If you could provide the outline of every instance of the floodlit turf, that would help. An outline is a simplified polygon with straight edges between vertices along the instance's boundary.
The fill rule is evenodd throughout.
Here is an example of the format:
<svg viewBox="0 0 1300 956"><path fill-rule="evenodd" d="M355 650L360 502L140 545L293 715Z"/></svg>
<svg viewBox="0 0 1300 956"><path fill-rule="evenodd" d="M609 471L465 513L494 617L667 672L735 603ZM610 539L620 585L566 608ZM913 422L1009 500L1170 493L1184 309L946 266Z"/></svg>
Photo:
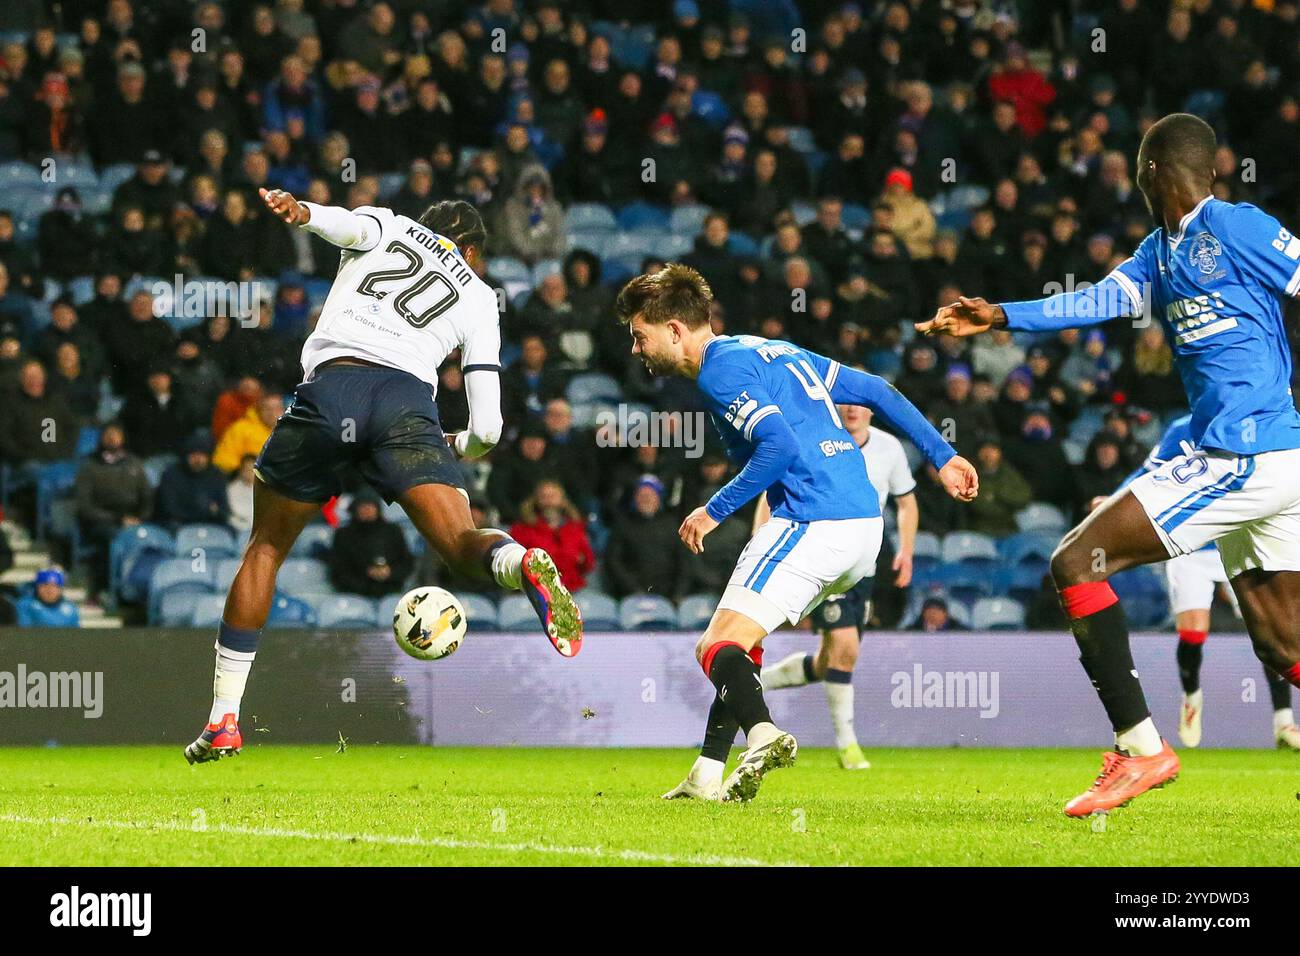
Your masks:
<svg viewBox="0 0 1300 956"><path fill-rule="evenodd" d="M658 795L680 780L694 755L686 751L473 749L305 746L252 746L238 757L191 769L176 748L0 749L0 863L12 865L303 865L880 864L889 865L1293 865L1300 812L1300 756L1270 751L1185 751L1180 781L1098 821L1072 821L1061 814L1062 804L1091 781L1100 761L1093 751L869 750L873 770L844 773L830 751L803 751L796 767L772 774L754 804L740 806L661 801Z"/></svg>

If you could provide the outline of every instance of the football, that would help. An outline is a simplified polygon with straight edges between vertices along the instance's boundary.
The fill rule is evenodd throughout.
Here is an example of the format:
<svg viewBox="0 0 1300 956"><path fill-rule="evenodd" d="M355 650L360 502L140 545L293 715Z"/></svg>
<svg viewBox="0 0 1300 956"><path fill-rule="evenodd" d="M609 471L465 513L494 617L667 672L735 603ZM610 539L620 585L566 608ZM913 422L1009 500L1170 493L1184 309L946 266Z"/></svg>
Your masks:
<svg viewBox="0 0 1300 956"><path fill-rule="evenodd" d="M461 645L468 627L464 607L456 596L441 587L425 586L408 591L398 602L393 617L394 636L398 645L406 654L421 660L437 660L449 656Z"/></svg>

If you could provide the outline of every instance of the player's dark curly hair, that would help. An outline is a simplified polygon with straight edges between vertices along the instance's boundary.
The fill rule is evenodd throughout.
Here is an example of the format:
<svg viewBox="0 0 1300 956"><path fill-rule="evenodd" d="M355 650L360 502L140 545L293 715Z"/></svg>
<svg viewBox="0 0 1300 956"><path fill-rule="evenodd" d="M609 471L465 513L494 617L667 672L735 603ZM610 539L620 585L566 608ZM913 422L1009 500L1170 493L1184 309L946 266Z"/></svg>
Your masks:
<svg viewBox="0 0 1300 956"><path fill-rule="evenodd" d="M487 237L486 229L481 215L474 205L464 200L442 200L427 208L418 221L428 229L449 239L462 249L472 246L482 247Z"/></svg>

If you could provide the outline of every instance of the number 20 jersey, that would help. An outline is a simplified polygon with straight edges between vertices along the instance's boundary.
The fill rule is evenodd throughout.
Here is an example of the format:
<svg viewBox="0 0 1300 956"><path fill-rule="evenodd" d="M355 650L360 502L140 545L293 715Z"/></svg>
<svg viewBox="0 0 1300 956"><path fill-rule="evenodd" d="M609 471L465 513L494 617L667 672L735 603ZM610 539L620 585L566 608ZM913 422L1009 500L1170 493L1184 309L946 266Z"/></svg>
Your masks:
<svg viewBox="0 0 1300 956"><path fill-rule="evenodd" d="M375 219L381 229L378 243L368 251L341 249L340 266L315 328L304 344L301 359L306 381L322 363L339 358L355 358L406 371L436 388L439 368L451 352L461 348L461 368L499 367L500 332L496 293L468 266L452 241L386 208L364 206L352 212Z"/></svg>

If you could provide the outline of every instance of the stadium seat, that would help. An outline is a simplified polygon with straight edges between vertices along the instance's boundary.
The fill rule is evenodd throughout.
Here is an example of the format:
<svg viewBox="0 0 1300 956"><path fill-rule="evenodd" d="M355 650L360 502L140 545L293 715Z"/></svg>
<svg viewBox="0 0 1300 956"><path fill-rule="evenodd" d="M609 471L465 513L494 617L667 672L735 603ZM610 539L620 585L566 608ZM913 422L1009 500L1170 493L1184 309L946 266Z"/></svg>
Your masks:
<svg viewBox="0 0 1300 956"><path fill-rule="evenodd" d="M377 616L377 604L373 599L351 594L324 595L314 603L314 610L317 626L324 628L355 629L374 627Z"/></svg>
<svg viewBox="0 0 1300 956"><path fill-rule="evenodd" d="M304 600L277 592L272 604L266 627L272 629L303 628L314 626L315 619L310 605Z"/></svg>
<svg viewBox="0 0 1300 956"><path fill-rule="evenodd" d="M294 545L290 553L290 558L311 558L324 559L330 548L335 530L328 523L318 522L306 525Z"/></svg>
<svg viewBox="0 0 1300 956"><path fill-rule="evenodd" d="M489 267L489 276L505 285L514 282L531 284L531 272L528 266L519 259L504 256L492 258Z"/></svg>
<svg viewBox="0 0 1300 956"><path fill-rule="evenodd" d="M1032 502L1016 514L1016 526L1022 531L1038 531L1063 533L1068 526L1067 519L1061 510L1049 504L1038 502Z"/></svg>
<svg viewBox="0 0 1300 956"><path fill-rule="evenodd" d="M1059 541L1059 536L1044 532L1030 531L1010 535L1000 540L997 546L1003 562L1010 565L1016 565L1026 561L1043 564L1049 560Z"/></svg>
<svg viewBox="0 0 1300 956"><path fill-rule="evenodd" d="M817 146L811 130L806 127L793 126L788 128L788 143L791 149L804 154L816 152Z"/></svg>
<svg viewBox="0 0 1300 956"><path fill-rule="evenodd" d="M297 596L328 593L332 591L328 576L326 565L321 560L305 558L290 558L282 564L277 581L278 587L288 595Z"/></svg>
<svg viewBox="0 0 1300 956"><path fill-rule="evenodd" d="M574 230L566 233L568 250L575 250L581 249L599 257L601 253L610 241L614 233L609 230Z"/></svg>
<svg viewBox="0 0 1300 956"><path fill-rule="evenodd" d="M801 227L808 225L816 220L817 214L815 205L809 202L803 201L793 201L790 205L790 209L796 223Z"/></svg>
<svg viewBox="0 0 1300 956"><path fill-rule="evenodd" d="M1010 598L994 597L978 599L971 609L971 626L977 630L1012 630L1024 627L1025 609L1019 602Z"/></svg>
<svg viewBox="0 0 1300 956"><path fill-rule="evenodd" d="M565 392L567 400L572 404L596 402L602 400L617 402L623 397L622 387L616 379L603 373L585 373L574 376L569 382Z"/></svg>
<svg viewBox="0 0 1300 956"><path fill-rule="evenodd" d="M552 275L563 273L563 262L558 259L544 259L534 264L530 270L529 281L535 286L540 285L543 280Z"/></svg>
<svg viewBox="0 0 1300 956"><path fill-rule="evenodd" d="M627 231L640 231L651 230L665 232L670 230L670 217L668 211L662 207L642 202L633 202L620 209L616 215L616 221L619 229Z"/></svg>
<svg viewBox="0 0 1300 956"><path fill-rule="evenodd" d="M589 589L585 589L575 594L575 599L582 613L585 629L591 631L611 631L618 630L620 626L617 602L607 594Z"/></svg>
<svg viewBox="0 0 1300 956"><path fill-rule="evenodd" d="M871 225L871 216L869 211L866 207L855 204L845 204L842 211L841 220L845 230L864 230Z"/></svg>
<svg viewBox="0 0 1300 956"><path fill-rule="evenodd" d="M1130 625L1134 629L1144 629L1162 627L1168 619L1170 612L1164 576L1149 566L1140 566L1115 574L1108 580L1122 604Z"/></svg>
<svg viewBox="0 0 1300 956"><path fill-rule="evenodd" d="M600 231L613 232L619 228L619 224L611 210L603 205L592 203L577 203L568 208L565 218L565 229L567 233Z"/></svg>
<svg viewBox="0 0 1300 956"><path fill-rule="evenodd" d="M242 563L240 557L222 558L217 563L214 581L214 587L220 592L224 593L228 591Z"/></svg>
<svg viewBox="0 0 1300 956"><path fill-rule="evenodd" d="M26 162L16 160L0 165L0 184L7 190L22 186L43 187L41 171L38 167Z"/></svg>
<svg viewBox="0 0 1300 956"><path fill-rule="evenodd" d="M179 558L192 559L197 551L209 559L217 559L234 556L236 552L236 543L234 533L225 526L210 524L193 524L183 526L177 530L175 541L175 555Z"/></svg>
<svg viewBox="0 0 1300 956"><path fill-rule="evenodd" d="M151 554L157 559L174 555L174 540L171 534L161 527L150 524L141 524L133 527L121 529L110 544L110 581L120 589L129 568L144 555ZM138 600L144 591L129 598L119 590L119 594L126 600ZM146 576L140 584L147 586L148 580Z"/></svg>
<svg viewBox="0 0 1300 956"><path fill-rule="evenodd" d="M498 607L498 625L501 631L510 631L533 630L538 627L538 618L527 598L520 594L513 594L503 598Z"/></svg>
<svg viewBox="0 0 1300 956"><path fill-rule="evenodd" d="M471 631L496 631L498 626L498 611L496 603L490 598L484 595L469 593L457 595L465 609L468 626Z"/></svg>
<svg viewBox="0 0 1300 956"><path fill-rule="evenodd" d="M153 568L148 582L149 621L157 624L163 596L168 593L203 594L212 592L215 584L215 565L204 561L196 561L190 558L170 558L162 561Z"/></svg>
<svg viewBox="0 0 1300 956"><path fill-rule="evenodd" d="M1000 558L993 537L977 532L956 531L948 534L943 540L941 557L944 564L973 561L982 561L996 564Z"/></svg>
<svg viewBox="0 0 1300 956"><path fill-rule="evenodd" d="M623 630L632 631L676 629L678 617L676 609L670 600L662 595L648 594L627 596L619 605L619 622Z"/></svg>
<svg viewBox="0 0 1300 956"><path fill-rule="evenodd" d="M718 596L710 594L698 594L687 597L679 603L677 626L679 630L699 632L707 627L717 606Z"/></svg>
<svg viewBox="0 0 1300 956"><path fill-rule="evenodd" d="M194 614L195 603L198 598L212 596L207 594L198 595L173 589L163 593L159 601L156 616L150 623L166 627L181 627L188 626ZM224 607L224 595L220 599Z"/></svg>
<svg viewBox="0 0 1300 956"><path fill-rule="evenodd" d="M708 206L696 204L676 207L671 212L669 218L669 229L673 234L693 238L701 232L710 210Z"/></svg>
<svg viewBox="0 0 1300 956"><path fill-rule="evenodd" d="M601 250L601 254L610 258L640 261L645 258L655 256L663 258L667 256L665 249L672 237L670 232L649 227L634 231L625 231L612 234L609 241Z"/></svg>
<svg viewBox="0 0 1300 956"><path fill-rule="evenodd" d="M225 596L221 594L206 594L208 595L189 596L192 608L192 612L188 622L191 627L209 629L219 627L224 612Z"/></svg>

